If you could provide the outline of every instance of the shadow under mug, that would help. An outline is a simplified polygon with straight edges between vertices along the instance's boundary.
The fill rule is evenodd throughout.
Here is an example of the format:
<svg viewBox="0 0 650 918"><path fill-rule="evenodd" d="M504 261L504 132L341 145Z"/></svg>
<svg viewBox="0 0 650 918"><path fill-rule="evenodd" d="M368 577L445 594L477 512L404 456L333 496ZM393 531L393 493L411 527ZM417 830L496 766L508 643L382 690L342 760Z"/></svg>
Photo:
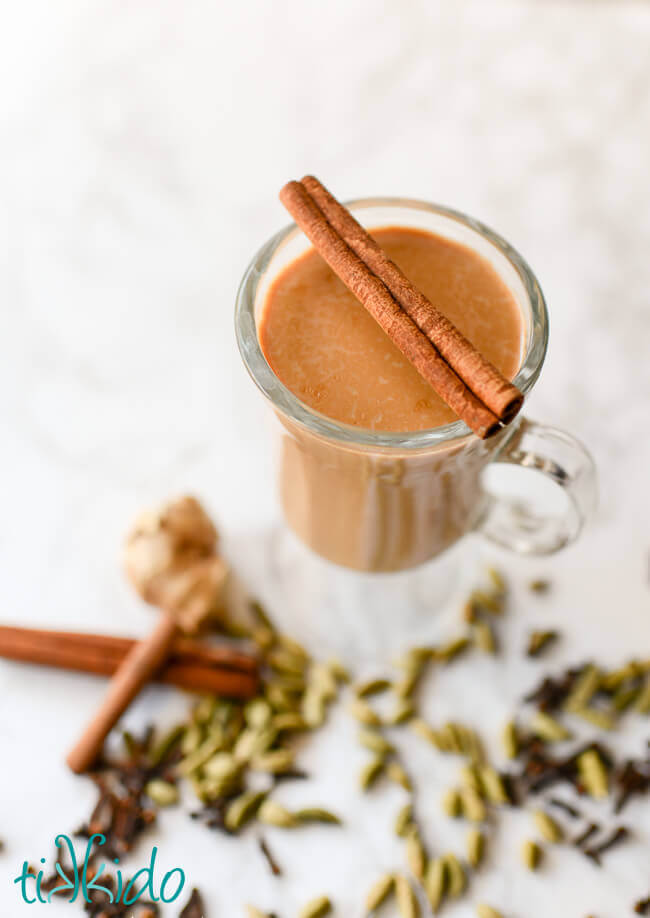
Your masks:
<svg viewBox="0 0 650 918"><path fill-rule="evenodd" d="M236 333L241 354L250 375L274 408L279 434L279 476L281 501L288 525L317 554L337 564L363 572L403 571L435 558L467 534L478 531L500 545L525 554L549 554L574 541L596 505L596 479L593 461L583 446L567 433L520 417L489 440L479 440L461 420L430 430L401 433L377 432L338 423L307 407L280 382L269 366L260 348L257 326L269 285L283 268L310 246L293 224L275 235L256 253L241 282L236 303ZM528 395L540 374L548 342L548 316L540 286L526 262L506 241L476 220L440 206L412 200L375 198L353 201L348 205L359 221L370 229L385 226L404 226L427 230L467 245L492 263L520 306L524 329L520 368L513 382ZM483 479L486 466L497 463L513 464L542 473L567 496L560 511L549 516L539 512L530 504L530 489L508 497L497 497L486 489Z"/></svg>

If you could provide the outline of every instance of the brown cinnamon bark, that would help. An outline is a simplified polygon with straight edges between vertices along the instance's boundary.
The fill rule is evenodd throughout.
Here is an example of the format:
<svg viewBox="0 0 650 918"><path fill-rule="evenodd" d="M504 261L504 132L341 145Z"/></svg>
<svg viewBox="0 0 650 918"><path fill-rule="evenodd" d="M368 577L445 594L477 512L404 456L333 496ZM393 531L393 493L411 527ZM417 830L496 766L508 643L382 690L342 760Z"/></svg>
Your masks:
<svg viewBox="0 0 650 918"><path fill-rule="evenodd" d="M75 671L112 677L136 642L131 639L113 636L0 626L0 657ZM173 641L168 661L154 675L154 681L175 686L192 692L205 692L244 699L254 696L258 685L257 662L255 658L228 647L213 646L188 639L178 638Z"/></svg>
<svg viewBox="0 0 650 918"><path fill-rule="evenodd" d="M355 253L332 226L304 186L298 182L290 182L280 191L280 199L304 233L331 268L357 297L399 349L460 418L482 439L498 432L500 425L498 418L471 390L442 357L436 348L395 299L387 287Z"/></svg>
<svg viewBox="0 0 650 918"><path fill-rule="evenodd" d="M386 286L395 300L433 344L447 363L483 403L505 424L518 413L523 401L523 395L497 368L484 358L450 321L415 287L351 213L313 176L307 175L301 182L329 222L351 249Z"/></svg>
<svg viewBox="0 0 650 918"><path fill-rule="evenodd" d="M78 741L69 752L66 761L73 772L82 773L88 770L97 759L103 746L104 740L142 688L151 680L168 656L170 647L177 632L176 618L168 612L161 612L155 628L146 640L136 643L127 655L110 682L106 693L100 705Z"/></svg>

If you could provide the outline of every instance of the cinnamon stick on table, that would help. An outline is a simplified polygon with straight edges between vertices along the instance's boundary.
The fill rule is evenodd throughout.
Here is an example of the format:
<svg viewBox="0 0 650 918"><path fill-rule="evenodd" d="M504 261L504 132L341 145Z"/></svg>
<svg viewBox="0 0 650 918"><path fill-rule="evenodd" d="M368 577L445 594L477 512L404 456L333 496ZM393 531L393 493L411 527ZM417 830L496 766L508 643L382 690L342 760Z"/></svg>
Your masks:
<svg viewBox="0 0 650 918"><path fill-rule="evenodd" d="M0 626L0 657L104 676L112 676L136 642L131 639L113 636ZM245 699L254 696L258 686L257 661L253 657L226 646L219 646L177 637L173 643L169 659L154 677L156 681L194 692L208 692L228 697Z"/></svg>
<svg viewBox="0 0 650 918"><path fill-rule="evenodd" d="M495 433L516 415L523 401L522 393L475 349L471 343L409 281L353 216L312 176L306 176L302 182L290 182L280 191L280 199L323 258L366 308L399 349L446 402L478 436L485 438Z"/></svg>

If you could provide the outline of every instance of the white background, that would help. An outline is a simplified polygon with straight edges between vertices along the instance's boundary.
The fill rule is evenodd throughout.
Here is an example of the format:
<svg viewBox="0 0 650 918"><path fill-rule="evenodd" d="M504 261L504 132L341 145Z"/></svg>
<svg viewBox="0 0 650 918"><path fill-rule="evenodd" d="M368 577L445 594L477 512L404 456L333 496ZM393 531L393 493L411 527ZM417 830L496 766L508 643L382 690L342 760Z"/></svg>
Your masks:
<svg viewBox="0 0 650 918"><path fill-rule="evenodd" d="M280 616L292 608L294 629L309 638L312 621L327 622L326 572L297 549L281 528L274 497L263 402L240 365L231 327L237 281L256 248L287 220L276 195L284 181L314 171L342 198L378 193L421 197L456 207L495 227L525 255L543 284L553 321L549 357L527 413L566 428L589 444L600 469L601 503L598 518L576 547L545 563L505 560L519 587L533 573L551 576L555 592L543 605L519 592L513 600L505 666L482 661L441 678L426 694L431 718L451 712L483 725L490 738L541 668L517 660L523 636L532 625L559 624L566 636L554 659L557 666L595 656L611 664L650 650L648 591L650 309L650 5L644 2L432 2L172 2L28 2L5 5L0 38L0 251L1 621L144 634L154 620L122 581L119 562L122 534L139 507L186 489L202 496L218 520L231 561ZM403 851L389 835L400 792L387 788L360 802L354 774L363 760L347 717L341 715L302 755L316 780L294 791L305 802L325 803L347 816L342 832L267 833L287 875L273 882L256 852L254 834L235 841L212 836L179 814L164 814L159 842L164 869L180 863L206 896L209 916L241 914L245 900L291 917L309 896L328 891L342 916L360 916L363 893L381 869L403 869ZM23 860L50 855L54 833L73 828L88 811L94 792L67 772L62 757L102 694L99 680L0 663L0 833L7 847L0 859L0 912L13 918L26 912L11 881ZM539 877L523 876L517 848L529 830L525 815L507 820L497 834L495 855L465 901L447 913L469 917L473 900L488 899L509 918L625 917L634 898L650 892L650 810L646 801L634 813L637 841L613 853L600 873L569 849L554 850ZM438 797L454 772L414 741L408 748L431 847L460 845L460 834L440 821ZM131 713L132 722L164 718L184 704L152 689ZM427 569L391 586L406 607L426 603ZM373 586L349 580L348 613L354 616ZM648 728L623 733L623 746L639 753ZM77 914L76 906L52 905L47 914ZM146 841L133 863L144 864L151 846Z"/></svg>

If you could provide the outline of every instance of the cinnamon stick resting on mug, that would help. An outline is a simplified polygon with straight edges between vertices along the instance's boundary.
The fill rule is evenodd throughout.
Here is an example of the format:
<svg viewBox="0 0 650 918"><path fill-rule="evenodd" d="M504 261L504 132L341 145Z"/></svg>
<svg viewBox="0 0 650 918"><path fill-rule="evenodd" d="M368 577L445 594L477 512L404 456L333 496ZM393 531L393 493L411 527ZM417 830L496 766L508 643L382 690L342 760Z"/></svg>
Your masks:
<svg viewBox="0 0 650 918"><path fill-rule="evenodd" d="M393 342L441 397L479 437L486 438L494 434L517 414L523 402L523 394L482 356L446 317L412 284L346 208L341 205L314 176L307 176L300 182L290 182L280 191L280 199L320 255L366 308Z"/></svg>
<svg viewBox="0 0 650 918"><path fill-rule="evenodd" d="M113 676L136 643L133 639L107 635L0 626L0 658L104 676ZM254 657L227 646L180 638L174 638L168 659L153 677L154 681L190 691L215 694L230 698L247 699L255 695L258 685L258 665Z"/></svg>

